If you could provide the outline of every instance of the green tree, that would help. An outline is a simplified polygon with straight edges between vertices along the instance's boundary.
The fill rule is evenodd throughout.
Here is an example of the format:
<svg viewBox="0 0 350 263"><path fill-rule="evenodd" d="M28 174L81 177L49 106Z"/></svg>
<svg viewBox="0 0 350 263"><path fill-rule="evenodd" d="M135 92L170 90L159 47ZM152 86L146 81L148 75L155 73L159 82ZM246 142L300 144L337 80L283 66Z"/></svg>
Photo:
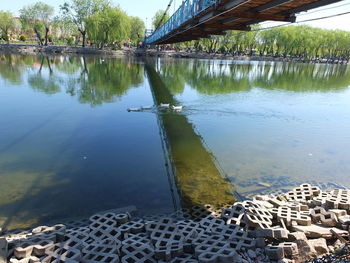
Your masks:
<svg viewBox="0 0 350 263"><path fill-rule="evenodd" d="M2 37L9 43L9 33L10 31L15 29L15 20L10 12L0 11L0 28Z"/></svg>
<svg viewBox="0 0 350 263"><path fill-rule="evenodd" d="M93 14L102 10L109 6L108 0L71 0L71 3L66 2L60 7L62 12L65 17L74 22L78 29L78 30L82 36L82 46L84 47L86 46L87 28L87 23L89 19Z"/></svg>
<svg viewBox="0 0 350 263"><path fill-rule="evenodd" d="M42 2L38 2L36 3L28 6L21 9L20 12L20 16L22 20L26 21L26 23L31 25L35 32L37 36L38 40L41 45L47 45L48 43L48 36L50 29L50 24L53 17L54 12L54 8ZM42 38L42 34L44 33L46 35L44 36L45 41L43 44Z"/></svg>
<svg viewBox="0 0 350 263"><path fill-rule="evenodd" d="M129 36L130 28L130 20L126 13L118 7L114 8L107 8L101 11L95 13L87 20L88 32L90 39L95 42L95 45L100 48L103 48L106 44L110 44L114 42L120 42Z"/></svg>
<svg viewBox="0 0 350 263"><path fill-rule="evenodd" d="M164 13L166 12L163 10L158 10L154 16L152 20L152 24L154 29L156 29L164 24L170 17L168 13Z"/></svg>
<svg viewBox="0 0 350 263"><path fill-rule="evenodd" d="M144 22L138 17L131 17L130 20L130 38L133 43L137 43L143 39L144 38L145 26Z"/></svg>

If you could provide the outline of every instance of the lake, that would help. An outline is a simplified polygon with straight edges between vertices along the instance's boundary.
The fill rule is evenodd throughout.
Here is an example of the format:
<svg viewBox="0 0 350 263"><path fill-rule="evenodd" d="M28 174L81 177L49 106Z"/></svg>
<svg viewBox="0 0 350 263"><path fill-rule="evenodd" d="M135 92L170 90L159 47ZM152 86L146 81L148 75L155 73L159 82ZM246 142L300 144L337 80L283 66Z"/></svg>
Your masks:
<svg viewBox="0 0 350 263"><path fill-rule="evenodd" d="M304 182L340 187L350 186L350 67L343 65L329 65L215 60L111 58L68 56L32 56L0 55L0 227L7 229L32 226L66 219L87 217L95 212L133 205L137 207L139 214L168 213L195 205L213 204L217 206L256 194L288 189ZM162 107L162 103L184 107L180 111ZM135 107L139 111L127 111Z"/></svg>

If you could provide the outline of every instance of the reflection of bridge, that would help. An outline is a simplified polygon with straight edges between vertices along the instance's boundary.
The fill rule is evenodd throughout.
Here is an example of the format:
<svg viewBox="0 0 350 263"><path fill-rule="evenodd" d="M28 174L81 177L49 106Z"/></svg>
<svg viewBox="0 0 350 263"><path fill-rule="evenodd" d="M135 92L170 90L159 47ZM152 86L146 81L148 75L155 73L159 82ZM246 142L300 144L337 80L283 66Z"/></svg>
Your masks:
<svg viewBox="0 0 350 263"><path fill-rule="evenodd" d="M295 22L295 14L304 11L341 1L342 0L185 0L182 4L169 20L144 41L148 44L163 44L180 42L194 40L212 35L222 35L227 30L239 30L250 31L250 25L269 20L274 21L291 22Z"/></svg>

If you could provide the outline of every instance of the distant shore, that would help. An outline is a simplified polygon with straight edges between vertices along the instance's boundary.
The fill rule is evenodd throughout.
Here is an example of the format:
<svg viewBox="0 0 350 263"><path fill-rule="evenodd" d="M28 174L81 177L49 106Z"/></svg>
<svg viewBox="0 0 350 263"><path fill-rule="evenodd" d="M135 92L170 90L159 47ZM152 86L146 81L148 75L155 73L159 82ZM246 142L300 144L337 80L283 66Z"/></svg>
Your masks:
<svg viewBox="0 0 350 263"><path fill-rule="evenodd" d="M183 58L206 59L233 60L260 61L290 62L313 63L343 64L349 64L349 62L335 60L331 61L324 60L313 60L302 58L290 58L269 56L249 55L235 55L214 53L198 52L170 51L158 51L154 49L147 49L125 48L119 50L103 49L99 49L88 47L77 47L53 45L47 46L43 46L31 44L0 44L0 53L7 54L34 55L42 54L47 55L72 54L83 55L96 55L112 57L135 56L140 57L144 56L153 57L164 57Z"/></svg>

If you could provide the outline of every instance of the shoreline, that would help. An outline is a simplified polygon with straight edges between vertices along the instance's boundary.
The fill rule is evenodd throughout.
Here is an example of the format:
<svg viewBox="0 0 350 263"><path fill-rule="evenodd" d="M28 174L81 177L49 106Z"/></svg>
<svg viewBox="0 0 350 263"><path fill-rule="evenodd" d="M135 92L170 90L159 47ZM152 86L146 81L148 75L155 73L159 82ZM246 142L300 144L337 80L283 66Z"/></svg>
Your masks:
<svg viewBox="0 0 350 263"><path fill-rule="evenodd" d="M84 47L57 46L54 45L50 46L42 46L31 44L0 44L0 53L4 54L25 55L37 55L41 54L46 55L92 55L112 57L123 57L127 56L144 57L153 57L176 58L201 59L233 60L248 61L284 62L310 63L319 64L337 64L346 65L350 64L350 60L346 63L342 61L340 62L337 60L331 62L323 60L319 61L313 61L300 58L289 58L268 56L248 55L239 55L211 54L204 52L198 52L198 53L179 51L180 52L172 51L159 51L151 49L144 49L126 48L121 50L99 49L87 47L83 48Z"/></svg>
<svg viewBox="0 0 350 263"><path fill-rule="evenodd" d="M39 226L27 231L19 230L0 234L0 258L1 262L68 262L72 263L85 262L98 262L131 263L146 262L163 263L167 262L176 263L217 263L221 262L238 263L273 263L290 263L321 262L319 257L326 262L344 262L338 260L345 255L349 255L350 197L350 190L336 189L325 191L316 186L303 184L284 194L257 195L251 200L224 205L220 209L207 205L196 205L191 208L180 210L168 215L155 215L140 217L131 217L135 207L130 207L99 212L84 220L64 222L51 226Z"/></svg>

